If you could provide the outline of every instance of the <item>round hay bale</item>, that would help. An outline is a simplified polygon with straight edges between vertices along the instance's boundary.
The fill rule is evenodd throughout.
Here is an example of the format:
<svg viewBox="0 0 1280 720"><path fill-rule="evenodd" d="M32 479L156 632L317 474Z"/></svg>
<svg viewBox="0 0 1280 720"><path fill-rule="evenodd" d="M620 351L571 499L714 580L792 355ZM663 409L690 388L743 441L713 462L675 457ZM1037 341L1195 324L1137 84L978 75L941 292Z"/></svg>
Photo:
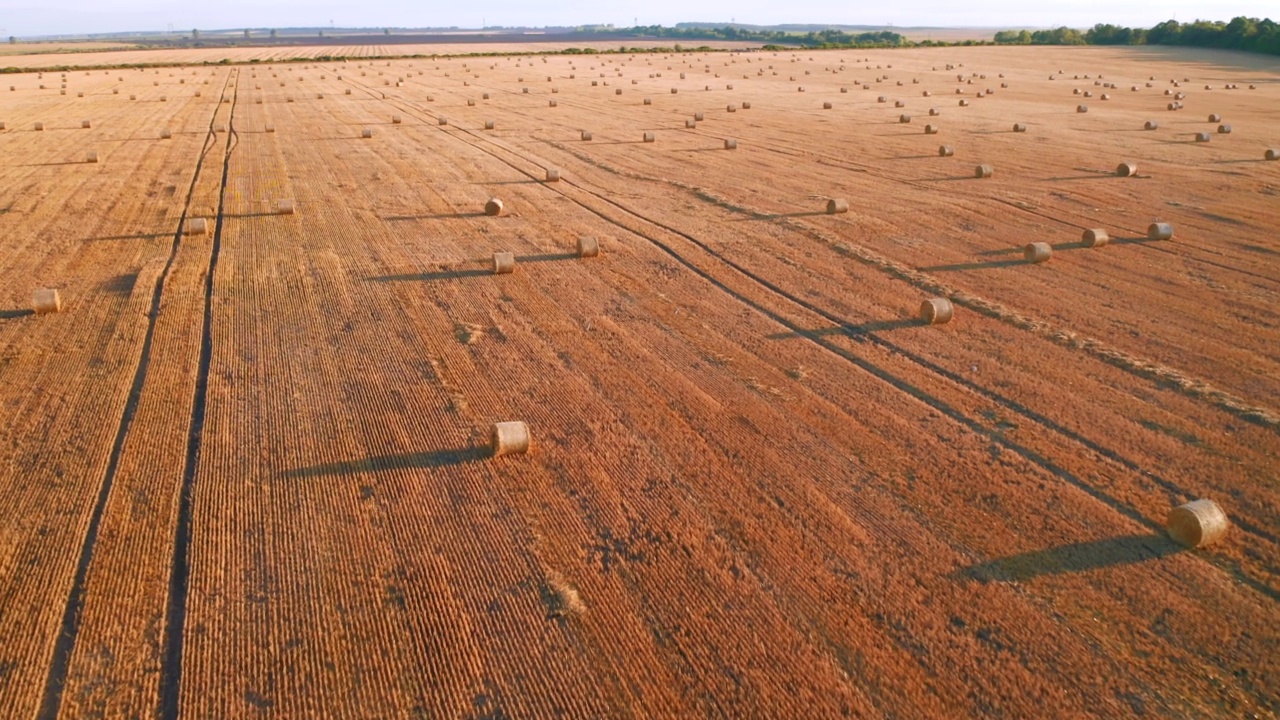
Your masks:
<svg viewBox="0 0 1280 720"><path fill-rule="evenodd" d="M1012 131L1016 133L1022 133L1026 132L1026 125L1021 123L1014 123L1012 127Z"/></svg>
<svg viewBox="0 0 1280 720"><path fill-rule="evenodd" d="M826 208L826 214L840 214L847 213L849 208L847 200L843 199L829 199Z"/></svg>
<svg viewBox="0 0 1280 720"><path fill-rule="evenodd" d="M82 129L89 129L93 126L90 120L83 120L81 125Z"/></svg>
<svg viewBox="0 0 1280 720"><path fill-rule="evenodd" d="M833 104L830 102L824 102L823 105L823 109L825 110L829 110L833 109Z"/></svg>
<svg viewBox="0 0 1280 720"><path fill-rule="evenodd" d="M1208 116L1208 122L1212 123L1216 123L1221 122L1222 118L1221 114L1213 113Z"/></svg>
<svg viewBox="0 0 1280 720"><path fill-rule="evenodd" d="M962 107L966 107L969 106L969 101L963 99L958 102L958 106Z"/></svg>
<svg viewBox="0 0 1280 720"><path fill-rule="evenodd" d="M1076 113L1088 113L1088 106L1083 104L1077 106Z"/></svg>
<svg viewBox="0 0 1280 720"><path fill-rule="evenodd" d="M882 95L877 98L877 102L880 103L886 103L889 99L885 96Z"/></svg>
<svg viewBox="0 0 1280 720"><path fill-rule="evenodd" d="M1172 539L1188 548L1196 548L1208 545L1220 539L1228 530L1229 522L1225 512L1214 501L1207 499L1199 499L1177 507L1171 510L1166 519L1166 529Z"/></svg>
<svg viewBox="0 0 1280 720"><path fill-rule="evenodd" d="M930 97L931 95L931 91L927 90L923 90L925 91L922 91L922 97Z"/></svg>
<svg viewBox="0 0 1280 720"><path fill-rule="evenodd" d="M545 168L545 182L558 182L560 179L560 170L556 168Z"/></svg>
<svg viewBox="0 0 1280 720"><path fill-rule="evenodd" d="M990 178L993 174L993 169L991 165L985 164L981 164L975 167L975 178Z"/></svg>
<svg viewBox="0 0 1280 720"><path fill-rule="evenodd" d="M488 93L483 93L482 98L484 100L489 100L490 98L490 94Z"/></svg>
<svg viewBox="0 0 1280 720"><path fill-rule="evenodd" d="M690 118L685 121L685 129L691 129L696 128L696 122Z"/></svg>
<svg viewBox="0 0 1280 720"><path fill-rule="evenodd" d="M1117 166L1116 175L1120 177L1132 177L1137 175L1138 168L1136 162L1122 162Z"/></svg>
<svg viewBox="0 0 1280 720"><path fill-rule="evenodd" d="M504 206L502 200L495 198L490 198L486 203L484 207L484 213L488 216L498 216L503 212Z"/></svg>
<svg viewBox="0 0 1280 720"><path fill-rule="evenodd" d="M924 133L928 135L937 134L939 130L939 126L932 124L927 124L924 129Z"/></svg>
<svg viewBox="0 0 1280 720"><path fill-rule="evenodd" d="M1147 240L1168 240L1172 238L1174 231L1173 226L1168 223L1153 223L1149 225L1147 232Z"/></svg>
<svg viewBox="0 0 1280 720"><path fill-rule="evenodd" d="M1085 98L1089 98L1093 97L1093 93L1090 91L1086 91L1082 94Z"/></svg>
<svg viewBox="0 0 1280 720"><path fill-rule="evenodd" d="M521 420L494 423L491 434L491 451L494 458L512 454L523 454L529 451L531 442L529 429L526 423Z"/></svg>
<svg viewBox="0 0 1280 720"><path fill-rule="evenodd" d="M643 104L647 106L652 104L652 100L649 98L644 98L643 103Z"/></svg>
<svg viewBox="0 0 1280 720"><path fill-rule="evenodd" d="M85 162L88 163L98 163L99 159L98 152L94 151L87 152Z"/></svg>
<svg viewBox="0 0 1280 720"><path fill-rule="evenodd" d="M655 133L651 132L644 132L642 138L644 143L655 143L656 139Z"/></svg>
<svg viewBox="0 0 1280 720"><path fill-rule="evenodd" d="M615 91L615 95L622 95L624 91L620 88L616 88Z"/></svg>
<svg viewBox="0 0 1280 720"><path fill-rule="evenodd" d="M515 265L515 257L513 253L509 252L495 252L492 261L492 270L493 274L509 274L513 273Z"/></svg>
<svg viewBox="0 0 1280 720"><path fill-rule="evenodd" d="M751 103L749 102L741 102L741 107L745 110L751 109Z"/></svg>
<svg viewBox="0 0 1280 720"><path fill-rule="evenodd" d="M1168 103L1167 108L1168 111L1175 111L1180 108L1180 104L1176 102Z"/></svg>
<svg viewBox="0 0 1280 720"><path fill-rule="evenodd" d="M577 248L578 256L582 258L599 256L599 245L598 241L595 237L587 236L578 237L577 244Z"/></svg>
<svg viewBox="0 0 1280 720"><path fill-rule="evenodd" d="M1144 130L1156 130L1159 126L1157 121L1151 120L1147 120L1144 125Z"/></svg>
<svg viewBox="0 0 1280 720"><path fill-rule="evenodd" d="M61 311L62 305L59 291L55 289L37 289L33 295L33 309L36 314L41 314L56 313Z"/></svg>
<svg viewBox="0 0 1280 720"><path fill-rule="evenodd" d="M736 139L724 139L724 150L733 150L737 149L737 143Z"/></svg>
<svg viewBox="0 0 1280 720"><path fill-rule="evenodd" d="M704 120L704 112L698 112L694 114L694 120L700 122Z"/></svg>
<svg viewBox="0 0 1280 720"><path fill-rule="evenodd" d="M940 109L936 108L930 108L928 112L929 116L936 116L940 115Z"/></svg>
<svg viewBox="0 0 1280 720"><path fill-rule="evenodd" d="M45 127L43 122L35 122L34 125L34 131L44 131Z"/></svg>
<svg viewBox="0 0 1280 720"><path fill-rule="evenodd" d="M393 124L402 124L402 117L399 115L393 115L391 119Z"/></svg>
<svg viewBox="0 0 1280 720"><path fill-rule="evenodd" d="M677 94L678 91L677 88L671 88L670 93L673 94Z"/></svg>
<svg viewBox="0 0 1280 720"><path fill-rule="evenodd" d="M484 130L494 130L496 126L495 121L491 120L487 120L484 124Z"/></svg>
<svg viewBox="0 0 1280 720"><path fill-rule="evenodd" d="M895 102L895 108L901 108L905 107L905 102L900 100L896 101Z"/></svg>
<svg viewBox="0 0 1280 720"><path fill-rule="evenodd" d="M283 215L293 215L296 213L295 202L291 199L282 199L277 202L276 209L276 214Z"/></svg>
<svg viewBox="0 0 1280 720"><path fill-rule="evenodd" d="M1280 148L1268 148L1264 154L1264 159L1268 161L1273 161L1280 160Z"/></svg>
<svg viewBox="0 0 1280 720"><path fill-rule="evenodd" d="M449 122L448 118L444 116L440 116L438 119L438 125L443 126L448 126Z"/></svg>
<svg viewBox="0 0 1280 720"><path fill-rule="evenodd" d="M583 130L580 133L580 139L583 141L591 141L593 136L591 131Z"/></svg>
<svg viewBox="0 0 1280 720"><path fill-rule="evenodd" d="M371 127L362 129L361 137L367 139L373 137L373 131Z"/></svg>
<svg viewBox="0 0 1280 720"><path fill-rule="evenodd" d="M911 122L911 116L906 114L901 114L899 117L899 124L906 124Z"/></svg>
<svg viewBox="0 0 1280 720"><path fill-rule="evenodd" d="M1024 245L1024 260L1029 263L1042 263L1048 261L1052 255L1052 248L1048 243L1040 242L1034 242Z"/></svg>
<svg viewBox="0 0 1280 720"><path fill-rule="evenodd" d="M185 226L185 234L190 235L202 235L208 233L208 224L206 218L191 218L186 221Z"/></svg>
<svg viewBox="0 0 1280 720"><path fill-rule="evenodd" d="M265 128L265 132L270 133L274 133L276 128L272 125L267 125Z"/></svg>
<svg viewBox="0 0 1280 720"><path fill-rule="evenodd" d="M953 318L954 312L953 304L948 298L931 298L923 301L919 310L919 316L922 321L929 325L949 323Z"/></svg>
<svg viewBox="0 0 1280 720"><path fill-rule="evenodd" d="M1106 230L1102 229L1087 229L1083 231L1081 243L1085 247L1100 247L1109 243L1109 236Z"/></svg>
<svg viewBox="0 0 1280 720"><path fill-rule="evenodd" d="M1195 142L1200 143L1205 143L1210 142L1211 137L1209 133L1204 132L1200 132L1195 134Z"/></svg>
<svg viewBox="0 0 1280 720"><path fill-rule="evenodd" d="M161 130L159 135L160 139L171 139L173 133L168 129Z"/></svg>
<svg viewBox="0 0 1280 720"><path fill-rule="evenodd" d="M939 157L950 157L954 155L954 150L952 146L948 145L940 145L938 152Z"/></svg>
<svg viewBox="0 0 1280 720"><path fill-rule="evenodd" d="M548 102L549 107L558 107L558 101L555 99L550 99Z"/></svg>
<svg viewBox="0 0 1280 720"><path fill-rule="evenodd" d="M1231 126L1228 124L1222 124L1218 126L1217 131L1218 134L1227 134L1231 133Z"/></svg>

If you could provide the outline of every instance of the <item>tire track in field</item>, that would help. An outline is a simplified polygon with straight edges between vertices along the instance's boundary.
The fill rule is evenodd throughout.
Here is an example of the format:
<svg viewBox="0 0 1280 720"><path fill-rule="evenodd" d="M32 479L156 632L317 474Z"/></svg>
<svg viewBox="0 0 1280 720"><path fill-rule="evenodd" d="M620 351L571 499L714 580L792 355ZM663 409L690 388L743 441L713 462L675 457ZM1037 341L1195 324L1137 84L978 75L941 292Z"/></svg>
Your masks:
<svg viewBox="0 0 1280 720"><path fill-rule="evenodd" d="M216 221L205 281L201 347L189 429L188 449L179 499L179 507L166 613L164 648L160 681L160 718L176 720L180 714L180 700L183 640L190 572L189 554L191 531L194 481L199 462L204 426L209 373L212 355L213 288L221 244L227 186L232 152L239 143L234 124L239 85L238 80L233 89L227 123L227 136L222 166ZM234 75L238 79L238 69Z"/></svg>
<svg viewBox="0 0 1280 720"><path fill-rule="evenodd" d="M165 285L181 247L187 215L205 160L215 143L214 123L222 103L220 99L209 119L206 141L197 160L168 258L155 283L147 326L134 377L112 446L110 456L81 550L75 575L50 663L43 697L37 717L41 720L55 720L59 714L71 658L79 631L87 574L91 564L104 510L109 498L125 442L138 407L150 363L151 351ZM224 98L230 83L230 74L222 92Z"/></svg>
<svg viewBox="0 0 1280 720"><path fill-rule="evenodd" d="M549 188L595 216L648 241L711 284L774 321L938 411L964 427L1017 454L1130 519L1159 534L1164 527L1108 493L1089 484L1038 451L993 432L958 409L863 358L798 325L734 289L676 251L670 244L610 217L559 189ZM1137 463L1066 428L1012 400L974 384L883 339L867 333L875 344L898 353L919 367L997 403L1052 432L1056 432L1156 482L1167 491L1188 499L1192 495L1172 482L1145 471ZM694 237L630 209L609 198L570 181L566 184L636 219L691 242L712 257L763 288L839 326L847 327L853 324L789 293L775 284L718 253ZM1100 341L1085 339L1084 344L1074 345L1062 341L1079 337L1072 333L1052 329L1047 323L1026 318L999 304L955 290L939 292L953 297L956 302L1007 322L1013 317L1021 321L1015 327L1032 330L1066 347L1081 347L1097 355L1107 348ZM931 277L882 257L860 246L842 251L837 248L845 245L800 222L786 221L789 225L856 258L916 285L920 278L934 286L942 285ZM438 126L440 130L505 164L537 182L539 178L483 145L495 146L524 160L523 155L484 135L455 126ZM648 181L665 182L691 192L701 199L740 213L759 214L679 181L662 181L608 167L558 143L551 144L605 170ZM1249 576L1229 558L1205 556L1210 562L1245 585L1274 600L1280 600L1280 592ZM431 117L431 113L410 104L385 101L405 112L415 112ZM1272 539L1270 532L1246 522L1241 529L1263 538ZM1130 357L1118 350L1109 350L1117 356ZM478 142L468 141L462 134L475 138ZM1276 427L1280 427L1280 418L1275 418ZM1104 353L1102 358L1115 365Z"/></svg>

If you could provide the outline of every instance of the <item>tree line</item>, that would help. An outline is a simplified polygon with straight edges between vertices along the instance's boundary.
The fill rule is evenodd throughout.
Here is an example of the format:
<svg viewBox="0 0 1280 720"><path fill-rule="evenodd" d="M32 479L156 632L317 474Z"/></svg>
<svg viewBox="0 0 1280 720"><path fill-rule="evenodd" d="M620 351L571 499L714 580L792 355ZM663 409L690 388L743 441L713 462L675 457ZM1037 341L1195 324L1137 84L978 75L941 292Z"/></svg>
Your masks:
<svg viewBox="0 0 1280 720"><path fill-rule="evenodd" d="M1148 29L1123 27L1110 24L1097 24L1085 32L1065 27L1039 31L1013 30L996 32L994 39L996 44L1047 45L1166 45L1234 49L1276 55L1280 55L1280 25L1269 19L1261 20L1239 16L1228 22L1198 20L1184 24L1171 19Z"/></svg>
<svg viewBox="0 0 1280 720"><path fill-rule="evenodd" d="M831 29L801 33L727 26L718 28L710 27L667 27L655 25L607 30L593 29L596 33L683 39L743 41L766 43L792 47L799 46L813 48L892 47L909 45L902 35L891 31L882 31L854 33Z"/></svg>

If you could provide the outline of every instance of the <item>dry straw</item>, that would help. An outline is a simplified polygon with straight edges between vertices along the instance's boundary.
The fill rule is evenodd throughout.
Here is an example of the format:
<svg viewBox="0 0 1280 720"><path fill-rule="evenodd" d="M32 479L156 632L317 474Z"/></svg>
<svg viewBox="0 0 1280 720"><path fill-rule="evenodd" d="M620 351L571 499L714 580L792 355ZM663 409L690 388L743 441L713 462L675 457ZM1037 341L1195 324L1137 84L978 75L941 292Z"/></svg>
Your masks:
<svg viewBox="0 0 1280 720"><path fill-rule="evenodd" d="M724 139L724 150L736 150L738 146L736 139Z"/></svg>
<svg viewBox="0 0 1280 720"><path fill-rule="evenodd" d="M591 141L593 137L592 131L582 130L580 133L580 139L583 141Z"/></svg>
<svg viewBox="0 0 1280 720"><path fill-rule="evenodd" d="M282 215L294 215L296 211L294 201L291 199L282 199L277 202L276 209L276 213Z"/></svg>
<svg viewBox="0 0 1280 720"><path fill-rule="evenodd" d="M954 307L949 299L939 297L923 300L919 310L919 318L928 325L945 324L951 321L954 315Z"/></svg>
<svg viewBox="0 0 1280 720"><path fill-rule="evenodd" d="M1268 161L1273 161L1280 160L1280 148L1268 148L1264 154L1264 159Z"/></svg>
<svg viewBox="0 0 1280 720"><path fill-rule="evenodd" d="M1081 244L1085 247L1101 247L1107 245L1110 239L1106 230L1102 229L1085 229L1082 234Z"/></svg>
<svg viewBox="0 0 1280 720"><path fill-rule="evenodd" d="M941 157L950 157L954 155L954 150L952 146L948 145L939 145L938 155Z"/></svg>
<svg viewBox="0 0 1280 720"><path fill-rule="evenodd" d="M1220 134L1229 134L1231 131L1231 126L1228 124L1222 124L1218 126L1217 131Z"/></svg>
<svg viewBox="0 0 1280 720"><path fill-rule="evenodd" d="M1137 175L1138 171L1138 165L1134 162L1121 162L1116 169L1116 175L1120 177L1133 177Z"/></svg>
<svg viewBox="0 0 1280 720"><path fill-rule="evenodd" d="M1016 133L1026 133L1026 125L1021 123L1014 123L1012 127L1012 131Z"/></svg>
<svg viewBox="0 0 1280 720"><path fill-rule="evenodd" d="M486 203L484 207L484 214L490 216L498 216L503 212L504 206L502 201L497 198L490 198Z"/></svg>
<svg viewBox="0 0 1280 720"><path fill-rule="evenodd" d="M1229 522L1225 512L1214 501L1207 499L1199 499L1172 509L1166 518L1166 527L1169 534L1175 541L1189 548L1196 548L1208 545L1222 538L1228 530Z"/></svg>
<svg viewBox="0 0 1280 720"><path fill-rule="evenodd" d="M1024 245L1024 260L1029 263L1042 263L1048 261L1052 255L1052 248L1048 243L1040 242L1035 242Z"/></svg>
<svg viewBox="0 0 1280 720"><path fill-rule="evenodd" d="M484 124L484 130L495 130L495 121L491 120L487 120Z"/></svg>
<svg viewBox="0 0 1280 720"><path fill-rule="evenodd" d="M642 138L644 143L654 143L656 140L656 135L652 132L644 132Z"/></svg>
<svg viewBox="0 0 1280 720"><path fill-rule="evenodd" d="M202 235L208 233L208 224L206 218L195 218L186 220L185 227L185 234L190 235Z"/></svg>
<svg viewBox="0 0 1280 720"><path fill-rule="evenodd" d="M399 115L393 115L391 119L393 124L402 124L402 117Z"/></svg>
<svg viewBox="0 0 1280 720"><path fill-rule="evenodd" d="M826 208L827 214L842 214L848 212L849 206L847 200L843 199L829 199Z"/></svg>
<svg viewBox="0 0 1280 720"><path fill-rule="evenodd" d="M578 256L582 258L599 256L599 245L598 241L595 237L587 236L578 237L577 246Z"/></svg>
<svg viewBox="0 0 1280 720"><path fill-rule="evenodd" d="M1195 134L1195 141L1199 143L1206 143L1210 141L1211 137L1209 133L1200 132Z"/></svg>
<svg viewBox="0 0 1280 720"><path fill-rule="evenodd" d="M990 178L993 174L993 167L988 164L982 164L975 167L975 178Z"/></svg>
<svg viewBox="0 0 1280 720"><path fill-rule="evenodd" d="M36 314L56 313L61 311L62 305L59 291L55 289L38 289L34 292L33 299L33 309Z"/></svg>
<svg viewBox="0 0 1280 720"><path fill-rule="evenodd" d="M98 163L99 159L98 153L95 151L90 151L86 153L85 163Z"/></svg>
<svg viewBox="0 0 1280 720"><path fill-rule="evenodd" d="M513 253L509 252L495 252L492 261L492 270L493 274L510 274L514 271L515 263L515 257Z"/></svg>
<svg viewBox="0 0 1280 720"><path fill-rule="evenodd" d="M553 168L545 168L545 182L559 182L561 175L559 169Z"/></svg>
<svg viewBox="0 0 1280 720"><path fill-rule="evenodd" d="M924 129L924 133L930 135L938 133L939 129L939 126L932 124L927 124Z"/></svg>
<svg viewBox="0 0 1280 720"><path fill-rule="evenodd" d="M1158 129L1159 125L1157 121L1151 120L1145 121L1144 128L1146 130L1154 130Z"/></svg>
<svg viewBox="0 0 1280 720"><path fill-rule="evenodd" d="M529 452L531 441L528 425L522 421L495 422L492 429L491 438L491 450L494 458L512 454L523 454Z"/></svg>

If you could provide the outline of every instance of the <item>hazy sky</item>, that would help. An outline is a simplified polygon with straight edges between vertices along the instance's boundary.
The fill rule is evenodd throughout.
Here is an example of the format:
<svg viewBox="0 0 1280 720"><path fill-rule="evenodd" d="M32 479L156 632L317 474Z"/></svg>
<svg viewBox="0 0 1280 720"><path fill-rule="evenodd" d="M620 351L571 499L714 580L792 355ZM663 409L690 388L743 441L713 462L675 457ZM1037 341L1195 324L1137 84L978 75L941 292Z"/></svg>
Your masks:
<svg viewBox="0 0 1280 720"><path fill-rule="evenodd" d="M628 26L636 23L672 25L682 21L737 22L759 24L791 23L890 24L899 26L1042 27L1065 25L1084 28L1099 22L1148 27L1172 17L1182 21L1198 19L1227 20L1236 15L1280 19L1277 0L904 0L860 5L846 0L706 0L653 0L621 2L614 0L549 0L518 2L514 0L480 0L476 2L424 2L420 0L235 0L52 0L40 4L30 0L0 0L0 34L17 36L164 29L215 29L249 27L326 26L392 27L511 25L570 25L600 23Z"/></svg>

